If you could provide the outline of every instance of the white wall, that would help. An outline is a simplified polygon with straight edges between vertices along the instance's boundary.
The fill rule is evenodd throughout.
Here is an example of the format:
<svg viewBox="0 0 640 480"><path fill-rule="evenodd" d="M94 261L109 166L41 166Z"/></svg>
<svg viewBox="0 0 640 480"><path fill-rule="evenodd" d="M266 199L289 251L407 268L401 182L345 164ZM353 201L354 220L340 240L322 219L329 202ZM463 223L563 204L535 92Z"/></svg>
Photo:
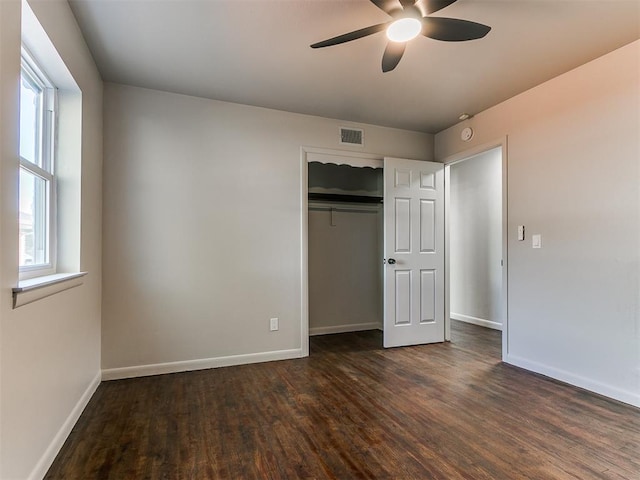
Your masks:
<svg viewBox="0 0 640 480"><path fill-rule="evenodd" d="M105 378L110 378L301 355L301 146L348 150L339 144L338 130L345 122L118 85L108 84L105 89L103 364ZM432 153L433 135L357 124L365 129L366 153L428 160ZM269 317L280 318L280 331L269 333Z"/></svg>
<svg viewBox="0 0 640 480"><path fill-rule="evenodd" d="M452 318L493 328L501 328L502 245L502 149L496 148L450 166L450 211L449 215L450 237L450 309Z"/></svg>
<svg viewBox="0 0 640 480"><path fill-rule="evenodd" d="M508 344L507 361L635 405L640 405L640 85L640 41L636 41L479 114L469 121L436 134L436 157L441 160L463 151L508 136ZM475 135L471 142L461 142L459 135L465 123L474 127ZM532 249L530 234L542 234L543 249ZM519 243L516 238L516 225L526 225L527 240Z"/></svg>
<svg viewBox="0 0 640 480"><path fill-rule="evenodd" d="M19 93L21 4L14 0L1 0L0 5L0 193L0 250L0 479L42 478L100 377L101 214L102 108L102 82L66 1L29 1L34 12L83 93L81 250L80 267L88 272L83 285L13 310L11 289L17 285L18 275L17 241L18 237L17 207L18 163L18 97Z"/></svg>

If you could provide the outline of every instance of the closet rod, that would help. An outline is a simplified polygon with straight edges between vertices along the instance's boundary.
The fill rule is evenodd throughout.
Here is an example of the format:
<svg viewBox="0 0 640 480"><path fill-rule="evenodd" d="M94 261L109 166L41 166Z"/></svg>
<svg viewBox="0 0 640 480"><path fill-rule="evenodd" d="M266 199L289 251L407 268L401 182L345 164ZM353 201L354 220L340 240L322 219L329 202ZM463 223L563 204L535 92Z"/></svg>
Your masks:
<svg viewBox="0 0 640 480"><path fill-rule="evenodd" d="M332 204L310 203L308 207L309 211L324 211L346 213L361 213L378 214L382 211L376 205L368 204L354 204L348 205L342 204Z"/></svg>
<svg viewBox="0 0 640 480"><path fill-rule="evenodd" d="M377 196L350 195L346 194L310 193L308 195L308 199L314 201L346 202L355 203L361 203L378 204L383 202L383 197Z"/></svg>

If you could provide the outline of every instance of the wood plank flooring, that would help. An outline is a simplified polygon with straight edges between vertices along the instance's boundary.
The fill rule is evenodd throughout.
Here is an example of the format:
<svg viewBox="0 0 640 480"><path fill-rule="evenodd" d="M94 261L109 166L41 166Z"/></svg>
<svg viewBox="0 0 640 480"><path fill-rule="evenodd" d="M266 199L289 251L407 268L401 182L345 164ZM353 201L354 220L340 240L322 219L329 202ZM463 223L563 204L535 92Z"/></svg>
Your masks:
<svg viewBox="0 0 640 480"><path fill-rule="evenodd" d="M640 410L500 363L500 333L454 321L451 343L384 350L379 331L312 337L310 358L102 383L47 474L47 479L288 479L538 479L640 479Z"/></svg>

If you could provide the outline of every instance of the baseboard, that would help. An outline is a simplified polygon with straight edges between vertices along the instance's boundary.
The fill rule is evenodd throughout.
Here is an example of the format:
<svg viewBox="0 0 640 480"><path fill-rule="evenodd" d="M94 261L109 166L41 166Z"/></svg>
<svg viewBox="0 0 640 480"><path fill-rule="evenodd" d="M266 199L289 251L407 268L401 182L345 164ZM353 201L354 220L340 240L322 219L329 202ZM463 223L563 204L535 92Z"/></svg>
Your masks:
<svg viewBox="0 0 640 480"><path fill-rule="evenodd" d="M331 334L353 332L371 330L377 330L382 329L382 325L378 322L372 322L368 323L352 324L323 327L317 327L309 328L309 335L311 336Z"/></svg>
<svg viewBox="0 0 640 480"><path fill-rule="evenodd" d="M79 418L85 408L101 382L101 373L98 372L78 401L65 421L54 437L29 476L28 480L41 480L46 474Z"/></svg>
<svg viewBox="0 0 640 480"><path fill-rule="evenodd" d="M106 381L129 378L164 374L206 369L283 360L299 358L303 356L301 349L286 350L238 355L172 362L106 369L102 369L102 379Z"/></svg>
<svg viewBox="0 0 640 480"><path fill-rule="evenodd" d="M450 313L450 318L456 320L480 326L497 330L502 330L502 324L498 322L488 320L466 315L455 313Z"/></svg>
<svg viewBox="0 0 640 480"><path fill-rule="evenodd" d="M507 354L504 360L506 363L549 377L621 402L640 408L640 394L625 390L598 382L566 371L520 357Z"/></svg>

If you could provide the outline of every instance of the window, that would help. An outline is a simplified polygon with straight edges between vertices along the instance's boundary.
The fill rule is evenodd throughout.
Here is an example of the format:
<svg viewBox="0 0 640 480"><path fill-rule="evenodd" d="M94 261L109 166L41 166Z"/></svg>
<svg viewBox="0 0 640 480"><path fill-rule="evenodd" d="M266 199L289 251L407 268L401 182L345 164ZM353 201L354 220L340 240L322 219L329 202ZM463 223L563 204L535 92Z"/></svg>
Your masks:
<svg viewBox="0 0 640 480"><path fill-rule="evenodd" d="M19 256L20 278L25 279L54 273L56 265L56 187L55 164L56 111L57 103L56 90L45 74L24 48L23 48L20 90L20 127L19 222Z"/></svg>
<svg viewBox="0 0 640 480"><path fill-rule="evenodd" d="M17 91L20 100L19 119L19 165L16 181L19 192L17 196L16 229L19 236L18 249L15 253L19 266L18 284L12 289L14 309L82 284L85 272L81 271L81 237L82 215L81 203L82 183L82 139L83 93L32 10L28 2L23 0L21 26L22 53L20 87Z"/></svg>

